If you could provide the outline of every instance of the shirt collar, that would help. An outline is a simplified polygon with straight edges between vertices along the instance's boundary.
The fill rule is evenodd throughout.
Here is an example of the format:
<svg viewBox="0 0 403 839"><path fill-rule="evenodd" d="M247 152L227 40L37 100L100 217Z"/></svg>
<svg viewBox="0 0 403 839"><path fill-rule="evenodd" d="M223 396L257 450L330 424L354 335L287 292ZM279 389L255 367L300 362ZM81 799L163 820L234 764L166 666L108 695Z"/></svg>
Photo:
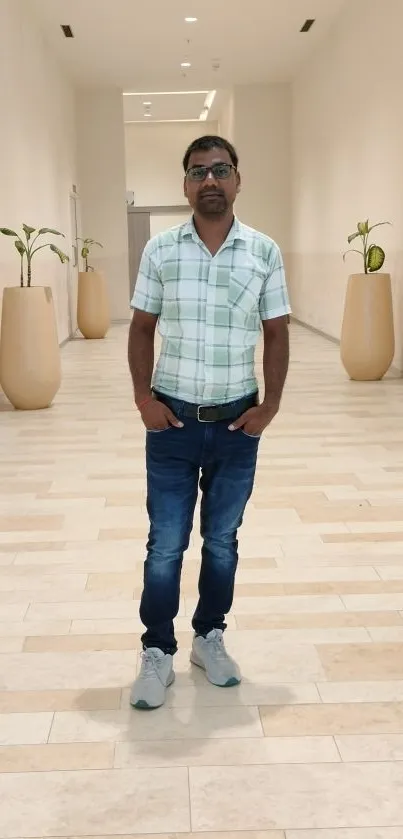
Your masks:
<svg viewBox="0 0 403 839"><path fill-rule="evenodd" d="M224 244L227 245L233 242L238 241L246 242L246 237L243 228L243 226L236 216L234 216L234 221L226 239ZM195 241L200 241L199 237L194 224L194 218L193 216L182 226L182 238L191 238Z"/></svg>

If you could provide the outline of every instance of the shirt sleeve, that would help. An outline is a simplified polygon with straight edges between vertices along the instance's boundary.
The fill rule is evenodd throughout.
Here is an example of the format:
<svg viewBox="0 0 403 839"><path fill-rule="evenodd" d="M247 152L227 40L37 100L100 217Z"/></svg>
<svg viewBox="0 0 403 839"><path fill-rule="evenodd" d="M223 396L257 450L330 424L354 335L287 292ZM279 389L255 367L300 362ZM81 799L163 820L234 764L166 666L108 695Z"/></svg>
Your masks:
<svg viewBox="0 0 403 839"><path fill-rule="evenodd" d="M282 255L278 246L274 246L272 252L269 262L268 271L262 290L260 298L260 312L261 320L267 320L287 315L291 313L291 309L286 281Z"/></svg>
<svg viewBox="0 0 403 839"><path fill-rule="evenodd" d="M140 263L135 289L131 302L131 308L140 310L152 314L157 315L161 314L163 289L158 270L152 251L151 244L149 241L144 249Z"/></svg>

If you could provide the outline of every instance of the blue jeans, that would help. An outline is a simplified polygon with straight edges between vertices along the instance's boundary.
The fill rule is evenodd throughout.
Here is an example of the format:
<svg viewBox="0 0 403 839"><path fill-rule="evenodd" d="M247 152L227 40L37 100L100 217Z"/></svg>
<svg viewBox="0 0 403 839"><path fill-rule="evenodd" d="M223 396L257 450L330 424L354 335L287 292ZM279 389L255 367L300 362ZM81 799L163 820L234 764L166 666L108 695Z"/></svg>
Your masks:
<svg viewBox="0 0 403 839"><path fill-rule="evenodd" d="M192 625L197 634L205 635L213 629L226 629L225 616L230 610L233 602L235 575L238 561L237 531L242 522L245 508L252 493L260 438L246 436L243 431L230 432L228 428L232 419L211 423L204 423L184 417L184 402L163 398L184 425L182 429L171 428L158 432L147 432L146 452L147 468L147 506L150 522L150 528L144 572L144 587L139 614L146 630L142 637L143 647L157 647L166 653L175 654L177 647L174 631L174 621L179 609L181 572L184 553L188 547L193 525L193 520L199 485L202 493L201 512L202 559L199 581L199 599ZM240 402L233 402L233 421L246 409L239 410ZM256 393L247 407L256 404Z"/></svg>

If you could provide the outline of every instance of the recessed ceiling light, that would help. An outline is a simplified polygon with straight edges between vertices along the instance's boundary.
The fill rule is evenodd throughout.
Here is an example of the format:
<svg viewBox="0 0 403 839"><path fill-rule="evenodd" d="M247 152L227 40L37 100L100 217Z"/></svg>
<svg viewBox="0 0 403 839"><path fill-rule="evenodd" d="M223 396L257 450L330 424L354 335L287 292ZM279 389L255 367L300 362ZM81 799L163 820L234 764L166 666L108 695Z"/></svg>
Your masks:
<svg viewBox="0 0 403 839"><path fill-rule="evenodd" d="M307 19L303 25L300 30L300 32L305 33L309 32L315 22L315 19Z"/></svg>
<svg viewBox="0 0 403 839"><path fill-rule="evenodd" d="M144 101L143 104L145 107L150 107L152 103L150 102L152 101Z"/></svg>
<svg viewBox="0 0 403 839"><path fill-rule="evenodd" d="M191 63L189 62L182 62L181 65L182 68L189 68L191 67Z"/></svg>
<svg viewBox="0 0 403 839"><path fill-rule="evenodd" d="M192 23L194 23L198 21L198 18L196 17L185 17L185 22Z"/></svg>
<svg viewBox="0 0 403 839"><path fill-rule="evenodd" d="M73 38L74 36L73 32L70 26L71 25L65 24L67 25L61 25L61 28L66 38Z"/></svg>

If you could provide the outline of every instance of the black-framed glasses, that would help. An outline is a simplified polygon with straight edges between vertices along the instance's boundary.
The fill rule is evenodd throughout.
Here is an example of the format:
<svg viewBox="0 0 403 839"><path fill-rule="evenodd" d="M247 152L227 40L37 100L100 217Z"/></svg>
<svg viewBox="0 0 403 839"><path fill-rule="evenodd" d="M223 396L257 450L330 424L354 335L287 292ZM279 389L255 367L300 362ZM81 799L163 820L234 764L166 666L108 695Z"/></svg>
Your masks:
<svg viewBox="0 0 403 839"><path fill-rule="evenodd" d="M236 171L236 167L234 165L227 163L216 163L211 166L199 165L192 166L187 170L186 174L189 180L202 182L201 181L205 181L210 171L216 180L224 180L230 177L232 170Z"/></svg>

